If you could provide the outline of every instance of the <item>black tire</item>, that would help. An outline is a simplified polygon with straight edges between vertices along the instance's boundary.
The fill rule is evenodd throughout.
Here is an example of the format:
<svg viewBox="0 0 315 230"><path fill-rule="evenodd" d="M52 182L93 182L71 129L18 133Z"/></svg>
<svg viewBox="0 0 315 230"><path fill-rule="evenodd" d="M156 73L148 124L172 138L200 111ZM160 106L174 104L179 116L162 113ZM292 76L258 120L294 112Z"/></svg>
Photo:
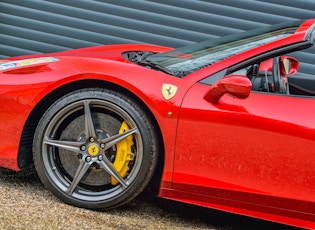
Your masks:
<svg viewBox="0 0 315 230"><path fill-rule="evenodd" d="M119 93L107 90L90 88L73 92L57 100L46 112L38 124L34 137L33 146L34 162L36 170L43 184L54 194L66 203L79 207L97 210L107 210L123 205L133 199L146 187L152 176L158 161L158 139L150 118L136 102Z"/></svg>

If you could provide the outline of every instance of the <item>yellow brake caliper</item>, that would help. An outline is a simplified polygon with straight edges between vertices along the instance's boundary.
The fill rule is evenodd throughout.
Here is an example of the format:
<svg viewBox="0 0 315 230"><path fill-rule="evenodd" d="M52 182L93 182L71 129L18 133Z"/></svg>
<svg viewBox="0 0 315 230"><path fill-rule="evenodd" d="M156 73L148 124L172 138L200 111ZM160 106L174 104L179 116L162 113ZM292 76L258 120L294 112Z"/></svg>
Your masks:
<svg viewBox="0 0 315 230"><path fill-rule="evenodd" d="M129 135L128 137L116 144L116 155L115 160L113 164L114 167L121 176L123 178L125 178L128 174L129 166L129 162L134 159L134 153L131 152L132 146L134 144L133 139L133 135ZM125 121L123 121L119 133L122 133L127 131L130 130L130 129ZM117 185L118 181L113 177L111 177L111 181L112 185Z"/></svg>

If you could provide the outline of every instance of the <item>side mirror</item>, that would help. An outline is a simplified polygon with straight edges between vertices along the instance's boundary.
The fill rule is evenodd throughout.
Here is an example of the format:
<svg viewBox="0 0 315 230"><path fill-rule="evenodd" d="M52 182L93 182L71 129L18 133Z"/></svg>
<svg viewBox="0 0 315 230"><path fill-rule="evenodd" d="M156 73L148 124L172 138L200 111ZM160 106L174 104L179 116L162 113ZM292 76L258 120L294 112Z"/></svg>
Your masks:
<svg viewBox="0 0 315 230"><path fill-rule="evenodd" d="M234 97L238 98L243 99L247 98L250 94L250 93L252 86L251 82L246 76L242 75L229 75L231 76L226 76L224 77L211 87L211 88L204 98L208 101L212 103L217 103L224 94L228 94Z"/></svg>
<svg viewBox="0 0 315 230"><path fill-rule="evenodd" d="M285 74L289 74L294 75L296 73L297 73L299 65L299 61L296 59L292 57L288 56L284 56L282 57L284 68Z"/></svg>

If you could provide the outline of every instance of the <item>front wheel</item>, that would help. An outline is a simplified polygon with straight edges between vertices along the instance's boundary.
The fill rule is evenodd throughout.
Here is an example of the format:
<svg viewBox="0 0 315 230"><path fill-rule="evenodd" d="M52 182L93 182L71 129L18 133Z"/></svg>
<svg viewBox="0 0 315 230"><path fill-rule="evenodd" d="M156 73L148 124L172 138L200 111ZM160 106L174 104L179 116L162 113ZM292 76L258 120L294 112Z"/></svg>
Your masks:
<svg viewBox="0 0 315 230"><path fill-rule="evenodd" d="M38 125L34 136L33 147L34 161L37 172L42 182L49 190L66 203L80 207L98 210L105 210L120 206L130 201L142 191L150 181L158 160L158 138L148 115L142 111L141 107L134 101L121 94L110 91L97 89L84 89L69 94L56 101L43 116Z"/></svg>

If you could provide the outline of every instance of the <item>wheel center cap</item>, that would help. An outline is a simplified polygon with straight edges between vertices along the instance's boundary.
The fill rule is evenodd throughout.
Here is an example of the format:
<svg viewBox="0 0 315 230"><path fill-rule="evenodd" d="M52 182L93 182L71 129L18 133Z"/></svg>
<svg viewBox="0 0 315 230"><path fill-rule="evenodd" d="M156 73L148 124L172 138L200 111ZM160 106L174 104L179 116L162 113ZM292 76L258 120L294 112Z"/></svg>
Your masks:
<svg viewBox="0 0 315 230"><path fill-rule="evenodd" d="M99 151L100 150L98 145L96 144L91 144L89 145L87 150L88 150L89 155L94 156L98 155Z"/></svg>

